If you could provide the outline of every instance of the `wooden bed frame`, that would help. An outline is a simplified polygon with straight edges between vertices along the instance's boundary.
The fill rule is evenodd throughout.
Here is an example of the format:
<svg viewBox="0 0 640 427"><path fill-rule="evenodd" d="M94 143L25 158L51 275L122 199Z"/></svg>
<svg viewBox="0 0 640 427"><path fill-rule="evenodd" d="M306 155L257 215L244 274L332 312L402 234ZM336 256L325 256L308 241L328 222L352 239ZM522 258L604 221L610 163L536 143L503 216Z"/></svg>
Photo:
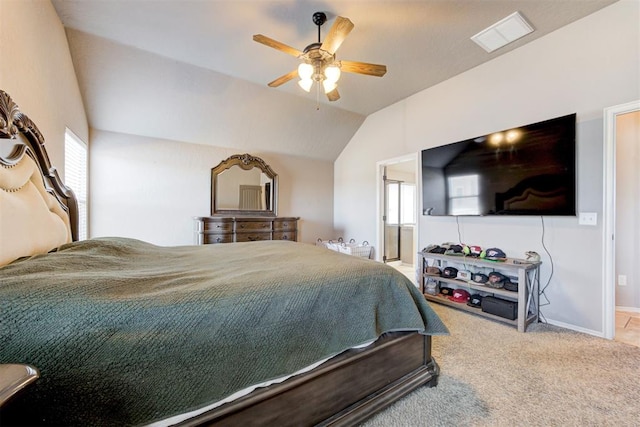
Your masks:
<svg viewBox="0 0 640 427"><path fill-rule="evenodd" d="M282 383L259 389L243 397L177 424L184 426L207 425L251 426L264 425L293 426L309 425L344 426L357 424L419 387L424 385L436 386L440 369L431 355L431 337L414 332L396 332L383 335L374 344L362 349L351 349L333 358L309 372L290 378ZM73 241L77 240L77 225L78 221L76 199L70 188L66 187L51 164L44 145L45 141L37 127L18 107L5 92L0 89L0 164L10 166L17 163L25 154L33 157L40 168L47 190L56 196L70 217Z"/></svg>

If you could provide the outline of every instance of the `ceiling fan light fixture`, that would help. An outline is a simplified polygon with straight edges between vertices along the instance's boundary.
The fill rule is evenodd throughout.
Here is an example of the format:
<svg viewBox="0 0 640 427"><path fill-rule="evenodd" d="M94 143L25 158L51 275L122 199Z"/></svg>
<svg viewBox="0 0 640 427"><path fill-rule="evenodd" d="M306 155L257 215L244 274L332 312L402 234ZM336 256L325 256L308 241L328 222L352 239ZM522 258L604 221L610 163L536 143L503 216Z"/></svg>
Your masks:
<svg viewBox="0 0 640 427"><path fill-rule="evenodd" d="M334 65L330 65L325 68L324 73L325 76L327 81L330 81L335 83L339 80L341 73L340 69L338 66Z"/></svg>
<svg viewBox="0 0 640 427"><path fill-rule="evenodd" d="M314 68L311 64L307 63L301 63L298 67L298 74L301 80L310 80L314 72Z"/></svg>
<svg viewBox="0 0 640 427"><path fill-rule="evenodd" d="M312 81L309 77L308 79L300 79L302 80L298 81L298 85L304 90L309 93L313 84L313 79Z"/></svg>
<svg viewBox="0 0 640 427"><path fill-rule="evenodd" d="M333 91L337 86L336 82L326 79L323 81L323 85L324 89L326 95L327 94Z"/></svg>

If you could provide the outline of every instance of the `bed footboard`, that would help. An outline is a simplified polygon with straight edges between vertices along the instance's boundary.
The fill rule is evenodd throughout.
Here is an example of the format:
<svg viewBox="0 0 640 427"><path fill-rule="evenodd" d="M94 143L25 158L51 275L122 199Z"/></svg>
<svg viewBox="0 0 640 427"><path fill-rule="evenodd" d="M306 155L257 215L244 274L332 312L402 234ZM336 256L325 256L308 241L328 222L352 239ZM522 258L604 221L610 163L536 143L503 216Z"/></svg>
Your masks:
<svg viewBox="0 0 640 427"><path fill-rule="evenodd" d="M280 384L257 390L249 395L184 422L182 426L208 425L223 426L262 426L267 425L290 426L312 425L331 426L349 426L359 423L422 385L436 386L440 369L431 356L431 337L415 333L387 333L373 345L363 349L354 349L337 356L310 372L290 379Z"/></svg>

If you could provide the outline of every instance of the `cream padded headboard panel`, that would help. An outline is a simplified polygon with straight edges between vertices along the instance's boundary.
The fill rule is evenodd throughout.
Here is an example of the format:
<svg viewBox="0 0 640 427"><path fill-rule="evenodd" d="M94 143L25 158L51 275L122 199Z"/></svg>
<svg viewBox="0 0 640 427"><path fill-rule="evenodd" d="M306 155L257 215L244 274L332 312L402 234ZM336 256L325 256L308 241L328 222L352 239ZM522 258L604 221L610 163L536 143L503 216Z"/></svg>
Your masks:
<svg viewBox="0 0 640 427"><path fill-rule="evenodd" d="M72 241L71 229L68 215L54 196L45 189L43 178L36 163L26 152L19 161L12 165L5 165L0 163L0 266L5 265L19 258L47 252L61 245Z"/></svg>

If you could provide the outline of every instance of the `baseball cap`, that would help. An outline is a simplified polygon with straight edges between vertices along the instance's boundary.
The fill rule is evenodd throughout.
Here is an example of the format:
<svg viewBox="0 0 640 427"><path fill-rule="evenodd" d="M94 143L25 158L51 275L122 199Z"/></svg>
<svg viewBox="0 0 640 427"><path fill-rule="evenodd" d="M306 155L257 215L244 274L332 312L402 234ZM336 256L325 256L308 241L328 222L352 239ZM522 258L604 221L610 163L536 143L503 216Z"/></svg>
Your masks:
<svg viewBox="0 0 640 427"><path fill-rule="evenodd" d="M481 307L482 297L483 299L482 295L478 294L475 294L471 295L467 303L467 305L473 307L477 307L475 308Z"/></svg>
<svg viewBox="0 0 640 427"><path fill-rule="evenodd" d="M451 245L448 249L447 248L444 254L447 255L464 255L463 250L463 246L455 244Z"/></svg>
<svg viewBox="0 0 640 427"><path fill-rule="evenodd" d="M508 279L506 276L501 273L496 271L493 271L489 273L488 277L489 279L486 285L493 288L501 288L505 285L504 284Z"/></svg>
<svg viewBox="0 0 640 427"><path fill-rule="evenodd" d="M471 279L471 272L467 270L460 270L457 272L456 279L461 280L467 281Z"/></svg>
<svg viewBox="0 0 640 427"><path fill-rule="evenodd" d="M507 279L504 283L504 289L509 291L516 292L518 291L518 283L515 283L511 281L511 280L507 278Z"/></svg>
<svg viewBox="0 0 640 427"><path fill-rule="evenodd" d="M476 273L472 275L472 281L479 284L485 284L489 281L489 277L486 275L482 273Z"/></svg>
<svg viewBox="0 0 640 427"><path fill-rule="evenodd" d="M449 300L460 303L465 303L470 299L470 295L469 292L463 289L455 289L452 294L452 295L448 297Z"/></svg>
<svg viewBox="0 0 640 427"><path fill-rule="evenodd" d="M452 278L452 279L456 278L458 273L458 269L454 267L445 267L443 271L442 272L442 277L448 278Z"/></svg>
<svg viewBox="0 0 640 427"><path fill-rule="evenodd" d="M481 252L480 257L483 258L490 260L503 260L507 258L505 252L498 248L490 248Z"/></svg>
<svg viewBox="0 0 640 427"><path fill-rule="evenodd" d="M464 245L463 249L463 253L468 256L473 257L479 257L482 252L482 248L480 246L472 245Z"/></svg>
<svg viewBox="0 0 640 427"><path fill-rule="evenodd" d="M438 267L432 266L428 266L426 269L426 273L430 275L438 275L438 277L441 273L441 271Z"/></svg>
<svg viewBox="0 0 640 427"><path fill-rule="evenodd" d="M440 293L445 296L450 296L453 294L454 290L453 288L447 287L440 287Z"/></svg>
<svg viewBox="0 0 640 427"><path fill-rule="evenodd" d="M446 248L436 245L430 245L429 247L425 248L424 252L440 254L444 254L446 250Z"/></svg>

